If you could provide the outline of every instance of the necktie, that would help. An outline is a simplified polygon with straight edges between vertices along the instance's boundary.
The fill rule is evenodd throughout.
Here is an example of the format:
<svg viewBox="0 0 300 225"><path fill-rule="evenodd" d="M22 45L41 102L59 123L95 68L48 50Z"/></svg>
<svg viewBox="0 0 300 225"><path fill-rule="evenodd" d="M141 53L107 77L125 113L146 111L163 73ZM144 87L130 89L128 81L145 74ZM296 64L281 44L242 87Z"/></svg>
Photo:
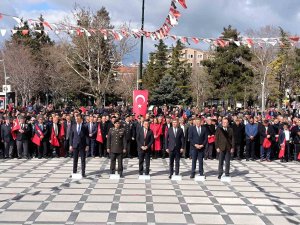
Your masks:
<svg viewBox="0 0 300 225"><path fill-rule="evenodd" d="M147 132L146 128L145 130L144 128L144 138L146 138Z"/></svg>
<svg viewBox="0 0 300 225"><path fill-rule="evenodd" d="M174 134L176 138L177 131L176 127L174 130Z"/></svg>
<svg viewBox="0 0 300 225"><path fill-rule="evenodd" d="M82 125L78 124L77 128L77 132L79 136L80 130L80 126Z"/></svg>
<svg viewBox="0 0 300 225"><path fill-rule="evenodd" d="M200 129L201 128L197 127L197 131L199 136L200 136Z"/></svg>

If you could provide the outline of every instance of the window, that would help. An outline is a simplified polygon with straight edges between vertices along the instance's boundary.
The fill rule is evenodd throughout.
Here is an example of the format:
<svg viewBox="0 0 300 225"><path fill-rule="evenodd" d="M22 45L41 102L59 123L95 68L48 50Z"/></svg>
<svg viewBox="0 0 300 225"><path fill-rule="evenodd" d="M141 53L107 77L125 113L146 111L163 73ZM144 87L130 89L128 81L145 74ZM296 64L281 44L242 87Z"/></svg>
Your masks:
<svg viewBox="0 0 300 225"><path fill-rule="evenodd" d="M193 63L189 63L190 67L193 67Z"/></svg>
<svg viewBox="0 0 300 225"><path fill-rule="evenodd" d="M198 54L198 59L203 59L203 55L202 54Z"/></svg>

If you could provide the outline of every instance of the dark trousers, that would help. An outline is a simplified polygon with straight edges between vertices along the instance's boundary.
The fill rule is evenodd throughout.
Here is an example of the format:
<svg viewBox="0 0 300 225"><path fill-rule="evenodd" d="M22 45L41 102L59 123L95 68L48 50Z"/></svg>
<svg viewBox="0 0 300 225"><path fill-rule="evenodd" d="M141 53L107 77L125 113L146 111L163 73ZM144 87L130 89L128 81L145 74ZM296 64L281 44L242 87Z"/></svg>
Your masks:
<svg viewBox="0 0 300 225"><path fill-rule="evenodd" d="M285 148L285 152L284 157L287 162L290 160L291 160L292 156L291 158L291 153L290 149L291 151L290 145L287 141Z"/></svg>
<svg viewBox="0 0 300 225"><path fill-rule="evenodd" d="M64 140L64 151L65 157L68 157L70 155L69 150L70 146L70 142L69 139L67 140L68 139Z"/></svg>
<svg viewBox="0 0 300 225"><path fill-rule="evenodd" d="M235 152L238 159L241 159L243 157L242 146L238 144L236 144L235 147Z"/></svg>
<svg viewBox="0 0 300 225"><path fill-rule="evenodd" d="M82 175L85 175L86 161L86 153L85 149L81 148L75 148L77 149L73 149L73 173L77 173L78 161L79 155L80 153L81 161Z"/></svg>
<svg viewBox="0 0 300 225"><path fill-rule="evenodd" d="M11 158L13 157L13 153L14 143L13 141L8 141L10 142L4 142L4 157L6 158L11 157Z"/></svg>
<svg viewBox="0 0 300 225"><path fill-rule="evenodd" d="M180 154L181 156L180 150L174 150L170 152L169 157L170 161L169 165L169 169L170 175L173 175L174 171L174 160L175 162L175 175L178 175L179 174L180 160Z"/></svg>
<svg viewBox="0 0 300 225"><path fill-rule="evenodd" d="M131 149L131 140L130 139L126 141L126 151L125 156L129 158L130 157L132 156Z"/></svg>
<svg viewBox="0 0 300 225"><path fill-rule="evenodd" d="M212 155L214 144L215 143L209 143L211 144L208 143L205 149L205 159L208 159L206 158L212 159Z"/></svg>
<svg viewBox="0 0 300 225"><path fill-rule="evenodd" d="M229 176L230 165L230 161L231 155L230 151L226 151L226 150L224 151L220 151L219 156L219 163L218 172L220 176L222 176L224 171L223 172L224 159L225 161L225 175L228 176Z"/></svg>
<svg viewBox="0 0 300 225"><path fill-rule="evenodd" d="M299 161L298 158L298 156L300 152L300 144L294 144L294 159L295 161Z"/></svg>
<svg viewBox="0 0 300 225"><path fill-rule="evenodd" d="M190 142L188 141L186 141L185 146L186 146L185 153L185 158L190 158Z"/></svg>
<svg viewBox="0 0 300 225"><path fill-rule="evenodd" d="M106 157L108 153L107 152L106 145L106 141L104 138L103 143L99 143L99 147L98 145L99 149L99 157Z"/></svg>
<svg viewBox="0 0 300 225"><path fill-rule="evenodd" d="M41 141L41 145L39 146L38 147L38 155L39 159L41 157L47 157L47 153L48 149L47 141Z"/></svg>
<svg viewBox="0 0 300 225"><path fill-rule="evenodd" d="M28 150L28 140L23 140L21 141L17 141L17 147L18 157L29 157Z"/></svg>
<svg viewBox="0 0 300 225"><path fill-rule="evenodd" d="M93 139L89 138L89 150L88 157L92 156L93 157L94 157L96 153L95 148L96 150L96 144L97 144L95 139Z"/></svg>
<svg viewBox="0 0 300 225"><path fill-rule="evenodd" d="M246 142L246 159L249 159L251 155L252 160L253 159L255 159L255 146L256 148L255 140L253 140L247 139Z"/></svg>
<svg viewBox="0 0 300 225"><path fill-rule="evenodd" d="M199 165L199 175L202 176L203 176L204 172L203 165L204 152L204 148L200 149L202 150L194 149L193 148L192 157L192 175L194 175L196 170L196 165L198 159Z"/></svg>
<svg viewBox="0 0 300 225"><path fill-rule="evenodd" d="M111 159L110 170L110 174L115 174L116 168L116 160L118 160L118 173L121 174L123 173L123 153L111 153L110 155Z"/></svg>
<svg viewBox="0 0 300 225"><path fill-rule="evenodd" d="M146 164L145 175L149 175L150 167L150 151L146 151L140 150L138 151L139 159L139 175L143 175L144 169L144 161Z"/></svg>

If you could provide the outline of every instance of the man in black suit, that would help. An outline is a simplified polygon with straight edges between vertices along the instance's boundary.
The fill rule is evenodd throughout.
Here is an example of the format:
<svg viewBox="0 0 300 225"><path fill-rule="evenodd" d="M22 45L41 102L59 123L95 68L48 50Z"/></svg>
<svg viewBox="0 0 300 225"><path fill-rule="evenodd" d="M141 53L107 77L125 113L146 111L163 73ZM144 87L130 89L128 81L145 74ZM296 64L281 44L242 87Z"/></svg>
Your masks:
<svg viewBox="0 0 300 225"><path fill-rule="evenodd" d="M99 157L107 157L106 142L107 144L107 135L109 130L108 129L108 124L106 120L106 116L102 115L101 120L99 123L100 123L101 134L103 139L103 143L98 143L99 147Z"/></svg>
<svg viewBox="0 0 300 225"><path fill-rule="evenodd" d="M143 164L144 166L144 160L146 163L145 175L149 175L150 165L150 161L151 147L154 141L154 135L152 131L152 130L149 129L149 121L147 120L146 119L143 123L143 127L138 131L136 137L138 154L139 158L139 175L143 175L144 169Z"/></svg>
<svg viewBox="0 0 300 225"><path fill-rule="evenodd" d="M42 157L47 158L48 156L48 148L49 136L50 130L49 132L49 127L45 122L44 124L44 119L42 115L39 115L38 118L38 122L34 127L34 133L37 134L41 141L40 146L38 146L38 158L41 159Z"/></svg>
<svg viewBox="0 0 300 225"><path fill-rule="evenodd" d="M173 175L174 171L174 159L175 161L175 175L178 175L179 173L180 161L180 157L183 152L184 148L184 136L183 129L179 127L178 126L178 121L173 119L172 124L172 128L168 130L167 136L166 139L166 151L169 155L170 161L169 167L170 166L169 172L170 172L169 178L171 179Z"/></svg>
<svg viewBox="0 0 300 225"><path fill-rule="evenodd" d="M1 125L1 135L2 141L4 144L4 158L6 159L10 157L11 158L13 158L13 152L14 142L11 131L12 129L12 118L6 116L5 123Z"/></svg>
<svg viewBox="0 0 300 225"><path fill-rule="evenodd" d="M201 126L201 119L196 117L195 122L196 126L191 127L189 131L189 139L191 144L192 154L192 170L190 178L194 178L195 177L195 173L197 160L199 161L199 175L203 177L204 171L203 166L203 162L205 147L207 143L208 139L208 134L205 126Z"/></svg>
<svg viewBox="0 0 300 225"><path fill-rule="evenodd" d="M86 163L86 153L89 149L89 141L88 136L89 138L89 132L87 126L83 124L83 120L81 114L77 114L75 118L76 123L72 126L71 130L70 139L70 152L73 152L73 158L74 156L73 163L73 173L77 173L78 161L79 154L80 152L81 161L82 173L82 177L86 177L85 173Z"/></svg>
<svg viewBox="0 0 300 225"><path fill-rule="evenodd" d="M64 145L65 157L67 157L71 154L69 154L70 141L70 137L72 125L71 116L69 115L66 116L66 122L65 120L63 124L65 133L64 141Z"/></svg>
<svg viewBox="0 0 300 225"><path fill-rule="evenodd" d="M97 130L97 126L93 121L93 117L91 114L89 117L89 122L87 123L89 134L89 150L88 157L95 157L96 151L95 152L96 146L96 142Z"/></svg>
<svg viewBox="0 0 300 225"><path fill-rule="evenodd" d="M116 119L114 123L114 128L111 128L108 133L107 142L107 151L110 155L111 159L110 172L110 174L115 174L116 166L116 161L118 158L118 172L121 178L122 176L123 178L123 155L126 151L126 141L125 130L119 126L121 126L120 120Z"/></svg>
<svg viewBox="0 0 300 225"><path fill-rule="evenodd" d="M130 115L126 115L125 117L125 121L123 123L123 127L125 131L126 141L126 155L128 158L132 158L132 154L130 150L131 150L131 142L132 140L135 136L135 128L130 120Z"/></svg>
<svg viewBox="0 0 300 225"><path fill-rule="evenodd" d="M16 137L17 143L18 159L22 159L22 157L29 159L28 145L30 129L28 125L27 123L26 125L26 121L24 116L20 116L19 120L20 128L17 132L17 139Z"/></svg>
<svg viewBox="0 0 300 225"><path fill-rule="evenodd" d="M166 155L166 137L169 129L172 127L171 118L172 117L168 116L166 118L166 122L163 124L162 129L162 139L163 145L162 154L162 158L165 159Z"/></svg>

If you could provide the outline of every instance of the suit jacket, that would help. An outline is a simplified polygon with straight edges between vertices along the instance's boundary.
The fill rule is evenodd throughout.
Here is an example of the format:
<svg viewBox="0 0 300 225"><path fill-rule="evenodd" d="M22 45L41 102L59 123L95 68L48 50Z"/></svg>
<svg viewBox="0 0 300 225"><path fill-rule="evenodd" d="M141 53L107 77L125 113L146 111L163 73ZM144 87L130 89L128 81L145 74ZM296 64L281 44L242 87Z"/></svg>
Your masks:
<svg viewBox="0 0 300 225"><path fill-rule="evenodd" d="M40 135L37 130L36 127L37 126L39 127L43 134L44 138L43 137L42 141L47 141L49 138L51 134L51 131L49 131L49 125L48 125L45 123L43 123L42 130L39 126L39 123L36 123L34 126L34 133L38 135L39 137ZM52 124L51 125L52 127Z"/></svg>
<svg viewBox="0 0 300 225"><path fill-rule="evenodd" d="M137 150L140 151L145 151L140 148L143 146L147 146L147 151L150 151L151 149L151 147L154 142L154 135L152 130L148 129L147 131L146 138L144 136L144 129L139 129L136 136L137 146Z"/></svg>
<svg viewBox="0 0 300 225"><path fill-rule="evenodd" d="M123 122L123 124L122 125L125 131L126 140L129 141L133 138L131 137L135 137L135 127L134 127L132 122L126 123L128 122Z"/></svg>
<svg viewBox="0 0 300 225"><path fill-rule="evenodd" d="M89 134L92 134L91 138L89 135L90 140L91 139L96 139L97 133L97 124L96 123L92 123L92 130L90 127L90 123L86 123L86 125L88 129Z"/></svg>
<svg viewBox="0 0 300 225"><path fill-rule="evenodd" d="M126 149L126 139L125 130L122 128L117 129L115 128L111 128L108 133L107 142L107 149L111 149L109 150L113 153L123 153L123 150Z"/></svg>
<svg viewBox="0 0 300 225"><path fill-rule="evenodd" d="M215 138L215 145L216 149L220 149L220 151L229 151L233 148L235 147L234 133L232 128L228 127L226 132L223 128L224 127L218 127L216 131Z"/></svg>
<svg viewBox="0 0 300 225"><path fill-rule="evenodd" d="M30 131L31 133L30 127L29 125L25 123L23 128L24 132L25 133L21 133L18 131L16 132L17 134L16 140L19 141L21 141L28 140L30 136ZM21 124L20 125L21 127Z"/></svg>
<svg viewBox="0 0 300 225"><path fill-rule="evenodd" d="M53 122L49 127L49 136L51 137L52 130L53 126ZM59 136L60 128L61 125L59 124L57 124L57 127L58 131L56 137L58 137Z"/></svg>
<svg viewBox="0 0 300 225"><path fill-rule="evenodd" d="M192 149L197 150L195 146L196 144L205 146L201 149L204 149L207 143L208 139L208 134L207 130L205 126L201 126L201 132L199 137L196 126L191 126L189 130L189 140L191 144Z"/></svg>
<svg viewBox="0 0 300 225"><path fill-rule="evenodd" d="M11 133L12 125L12 124L5 125L7 124L5 123L1 125L1 137L4 142L9 142L13 141L13 138Z"/></svg>
<svg viewBox="0 0 300 225"><path fill-rule="evenodd" d="M166 149L169 149L169 151L179 151L180 149L184 149L184 134L182 128L177 128L176 135L176 137L175 138L174 128L172 128L168 130L166 140Z"/></svg>
<svg viewBox="0 0 300 225"><path fill-rule="evenodd" d="M77 125L76 123L72 125L70 136L70 146L71 146L76 149L85 149L87 145L88 147L89 141L89 137L88 139L89 133L88 129L86 125L82 123L80 132L79 133L78 135L77 130Z"/></svg>
<svg viewBox="0 0 300 225"><path fill-rule="evenodd" d="M64 127L65 135L65 139L68 140L70 139L71 132L73 123L74 122L70 121L71 124L69 128L69 132L68 130L68 126L67 121L64 121L63 125Z"/></svg>
<svg viewBox="0 0 300 225"><path fill-rule="evenodd" d="M271 136L269 140L272 141L273 141L275 137L275 133L272 125L268 125L267 133L266 134L266 130L265 126L261 125L260 127L259 125L259 131L260 141L260 145L262 145L264 141L264 139L268 136L266 135L270 135Z"/></svg>
<svg viewBox="0 0 300 225"><path fill-rule="evenodd" d="M104 141L105 139L106 141L106 137L108 134L108 130L109 132L108 128L108 124L106 122L104 123L100 122L101 133ZM97 127L98 129L98 124Z"/></svg>

